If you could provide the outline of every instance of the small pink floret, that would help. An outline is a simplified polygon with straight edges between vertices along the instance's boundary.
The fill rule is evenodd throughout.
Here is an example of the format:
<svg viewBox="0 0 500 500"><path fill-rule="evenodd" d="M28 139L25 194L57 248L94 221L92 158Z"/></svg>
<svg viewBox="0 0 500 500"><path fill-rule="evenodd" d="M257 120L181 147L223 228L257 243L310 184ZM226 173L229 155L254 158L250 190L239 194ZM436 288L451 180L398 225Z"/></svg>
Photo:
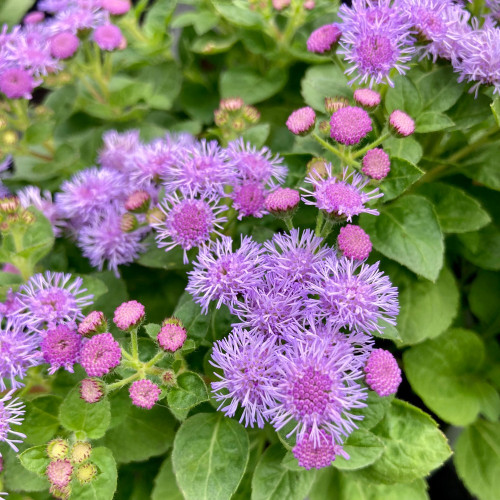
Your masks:
<svg viewBox="0 0 500 500"><path fill-rule="evenodd" d="M162 327L157 337L158 342L161 347L165 350L169 351L174 352L181 348L185 341L187 336L186 330L182 325L174 323L165 323Z"/></svg>
<svg viewBox="0 0 500 500"><path fill-rule="evenodd" d="M267 196L265 204L267 210L272 213L285 213L294 210L298 205L300 201L300 196L299 192L293 189L289 188L278 188Z"/></svg>
<svg viewBox="0 0 500 500"><path fill-rule="evenodd" d="M115 311L114 316L114 322L118 328L125 331L132 327L137 326L143 319L145 315L145 310L144 306L140 303L134 300L132 300L121 304Z"/></svg>
<svg viewBox="0 0 500 500"><path fill-rule="evenodd" d="M390 159L388 154L380 148L376 148L369 150L363 158L362 163L363 164L362 171L365 175L377 180L381 180L387 176L390 170Z"/></svg>
<svg viewBox="0 0 500 500"><path fill-rule="evenodd" d="M327 24L313 31L310 35L307 41L307 50L310 52L322 54L331 50L340 38L341 32L335 24Z"/></svg>
<svg viewBox="0 0 500 500"><path fill-rule="evenodd" d="M94 336L85 344L81 351L80 358L80 362L83 367L89 376L94 377L100 377L110 372L114 367L118 366L121 360L121 349L119 344L110 333L103 333Z"/></svg>
<svg viewBox="0 0 500 500"><path fill-rule="evenodd" d="M393 130L400 136L405 137L412 135L415 131L415 123L413 119L407 114L400 110L394 110L391 114L389 119L389 123Z"/></svg>
<svg viewBox="0 0 500 500"><path fill-rule="evenodd" d="M364 88L366 89L358 89L354 91L354 100L359 104L367 108L374 108L379 105L381 101L381 97L379 93L373 90Z"/></svg>
<svg viewBox="0 0 500 500"><path fill-rule="evenodd" d="M112 51L120 47L120 45L122 42L123 36L119 27L111 24L106 24L96 28L93 34L93 39L102 50Z"/></svg>
<svg viewBox="0 0 500 500"><path fill-rule="evenodd" d="M338 142L345 145L351 145L358 144L372 129L372 124L369 114L363 109L359 107L347 106L333 113L330 119L330 134L333 139Z"/></svg>
<svg viewBox="0 0 500 500"><path fill-rule="evenodd" d="M129 394L133 404L138 407L147 409L151 409L158 400L161 392L159 387L148 379L141 379L143 380L138 380L132 383L129 389Z"/></svg>
<svg viewBox="0 0 500 500"><path fill-rule="evenodd" d="M101 0L101 7L105 10L107 10L110 14L115 15L122 15L126 13L130 10L131 6L130 0Z"/></svg>
<svg viewBox="0 0 500 500"><path fill-rule="evenodd" d="M338 238L338 246L346 257L358 260L363 260L367 258L372 249L372 246L369 235L359 226L349 224L339 230L340 232Z"/></svg>
<svg viewBox="0 0 500 500"><path fill-rule="evenodd" d="M287 120L286 125L291 132L295 134L302 134L306 133L310 131L314 125L316 117L314 110L310 107L303 107L291 113Z"/></svg>
<svg viewBox="0 0 500 500"><path fill-rule="evenodd" d="M365 367L366 381L369 387L382 397L388 396L396 393L399 386L402 380L401 375L401 371L395 358L390 352L383 349L376 349L371 352Z"/></svg>

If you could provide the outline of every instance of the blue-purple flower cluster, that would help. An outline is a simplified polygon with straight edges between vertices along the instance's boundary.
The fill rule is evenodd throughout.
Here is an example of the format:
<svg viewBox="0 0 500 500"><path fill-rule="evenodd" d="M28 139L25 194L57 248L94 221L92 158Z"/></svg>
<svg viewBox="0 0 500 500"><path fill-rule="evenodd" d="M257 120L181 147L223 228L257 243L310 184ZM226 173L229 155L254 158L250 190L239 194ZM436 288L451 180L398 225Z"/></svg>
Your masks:
<svg viewBox="0 0 500 500"><path fill-rule="evenodd" d="M221 402L220 408L228 417L237 414L245 425L262 427L269 421L278 431L284 428L287 438L295 434L296 444L293 450L299 464L307 468L328 466L339 454L346 456L341 446L363 417L359 410L366 406L367 392L364 369L373 347L373 331L383 333L383 323L394 324L399 309L396 289L378 267L342 256L310 230L293 229L286 233L278 233L262 245L243 235L237 249L233 250L233 240L225 235L211 244L202 246L189 277L188 290L206 312L213 301L217 308L224 304L238 319L228 337L215 343L211 361L219 380L211 384L215 399Z"/></svg>
<svg viewBox="0 0 500 500"><path fill-rule="evenodd" d="M32 12L25 17L22 25L16 25L10 31L7 25L3 26L0 33L0 92L12 99L31 99L33 90L43 83L44 78L63 69L63 60L70 58L76 53L81 42L91 32L90 39L103 50L113 50L125 46L126 42L118 26L112 23L111 15L123 14L129 10L131 5L129 0L41 0L38 5L38 11Z"/></svg>
<svg viewBox="0 0 500 500"><path fill-rule="evenodd" d="M349 65L345 73L353 76L349 83L368 84L371 88L375 84L387 83L392 86L394 74L405 74L413 57L420 59L428 57L435 61L439 58L449 60L459 76L458 81L474 82L471 91L477 93L480 85L493 86L495 93L500 93L500 26L500 6L498 1L487 1L489 12L482 20L472 16L465 3L453 0L353 0L352 6L342 5L339 11L340 23L334 25L336 29L334 34L322 27L312 33L308 42L309 50L321 53L332 49L338 40L340 47L338 51Z"/></svg>

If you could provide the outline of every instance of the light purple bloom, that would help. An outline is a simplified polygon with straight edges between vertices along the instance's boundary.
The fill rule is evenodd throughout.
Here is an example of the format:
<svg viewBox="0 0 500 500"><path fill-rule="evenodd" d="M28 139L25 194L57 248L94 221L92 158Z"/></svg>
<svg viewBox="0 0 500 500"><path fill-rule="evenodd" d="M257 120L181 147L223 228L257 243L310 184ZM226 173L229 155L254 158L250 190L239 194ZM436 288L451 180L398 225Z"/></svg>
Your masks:
<svg viewBox="0 0 500 500"><path fill-rule="evenodd" d="M30 367L39 365L42 361L38 350L39 342L37 336L27 334L14 322L9 320L0 327L0 392L4 392L9 384L11 389L16 389L23 386L22 380L25 376L27 371Z"/></svg>
<svg viewBox="0 0 500 500"><path fill-rule="evenodd" d="M23 69L17 68L8 68L0 74L0 91L6 95L9 99L16 99L20 98L31 99L33 90L37 84L33 78L31 73Z"/></svg>
<svg viewBox="0 0 500 500"><path fill-rule="evenodd" d="M68 181L64 181L61 186L61 192L56 194L55 198L57 207L63 215L77 225L90 220L95 214L104 210L108 210L111 203L116 202L125 201L132 187L127 184L125 177L121 173L114 170L104 168L100 169L93 167L78 172Z"/></svg>
<svg viewBox="0 0 500 500"><path fill-rule="evenodd" d="M238 211L238 220L242 220L243 217L252 216L256 218L262 218L262 216L268 213L265 207L266 191L265 187L259 181L249 180L243 180L241 183L236 185L231 195L233 202L233 208Z"/></svg>
<svg viewBox="0 0 500 500"><path fill-rule="evenodd" d="M122 42L123 36L119 27L115 25L111 24L105 24L97 27L94 31L93 35L93 39L102 50L112 51L118 48Z"/></svg>
<svg viewBox="0 0 500 500"><path fill-rule="evenodd" d="M58 11L51 26L51 30L55 33L63 31L69 31L76 34L80 31L85 30L94 29L107 23L110 15L107 12L97 8L89 8L73 6L66 9Z"/></svg>
<svg viewBox="0 0 500 500"><path fill-rule="evenodd" d="M208 189L217 191L223 194L223 187L234 175L232 163L228 161L227 153L220 147L216 141L207 142L204 138L198 143L193 146L180 149L177 161L169 167L168 172L164 180L165 189L170 192L178 189L191 190L195 195Z"/></svg>
<svg viewBox="0 0 500 500"><path fill-rule="evenodd" d="M73 365L78 362L81 345L82 337L76 333L74 326L68 326L66 323L49 329L45 333L41 343L41 350L44 360L51 365L47 373L52 375L60 368L64 368L67 372L74 373Z"/></svg>
<svg viewBox="0 0 500 500"><path fill-rule="evenodd" d="M121 349L119 344L113 337L111 333L106 332L92 337L83 347L80 354L80 362L89 377L101 377L109 372L114 368L120 364L121 358Z"/></svg>
<svg viewBox="0 0 500 500"><path fill-rule="evenodd" d="M50 38L50 43L51 53L55 58L60 59L65 59L69 58L73 56L77 50L79 46L79 39L74 33L68 32L60 32Z"/></svg>
<svg viewBox="0 0 500 500"><path fill-rule="evenodd" d="M341 455L346 459L350 458L340 445L335 444L334 440L322 428L319 432L319 444L315 445L309 434L306 433L297 443L293 449L293 455L298 460L299 466L303 467L308 470L314 468L319 469L330 466L331 462L335 460L336 456Z"/></svg>
<svg viewBox="0 0 500 500"><path fill-rule="evenodd" d="M311 292L317 294L318 298L309 299L311 306L316 306L316 315L325 317L337 327L368 333L375 331L382 332L383 328L378 324L381 319L392 325L396 324L396 317L399 311L397 288L393 287L387 276L379 270L379 263L370 265L342 257L338 259L332 254L317 265L317 281L310 285Z"/></svg>
<svg viewBox="0 0 500 500"><path fill-rule="evenodd" d="M71 1L72 0L40 0L38 4L38 10L45 11L51 13L56 13L68 7Z"/></svg>
<svg viewBox="0 0 500 500"><path fill-rule="evenodd" d="M394 85L390 77L391 70L395 69L402 75L409 69L408 64L414 52L411 24L401 18L395 9L390 7L390 0L382 0L376 4L368 0L353 0L351 8L344 5L340 6L339 15L344 23L340 25L342 35L340 41L341 48L338 52L344 55L346 61L351 65L346 72L347 76L355 73L354 77L349 83L369 84L371 89L374 83L378 84L387 82L390 86Z"/></svg>
<svg viewBox="0 0 500 500"><path fill-rule="evenodd" d="M364 401L367 397L366 389L362 388L359 383L363 375L354 359L353 349L346 343L332 343L330 339L317 337L308 342L294 342L283 346L283 350L278 353L277 397L275 405L266 412L277 431L294 420L296 424L287 436L295 434L299 443L307 434L315 446L319 446L324 438L323 429L337 444L342 444L345 437L357 428L356 421L364 417L352 414L352 410L366 406Z"/></svg>
<svg viewBox="0 0 500 500"><path fill-rule="evenodd" d="M265 258L265 265L267 273L272 273L278 276L285 281L307 283L314 272L314 266L325 258L332 251L327 247L322 245L323 239L314 235L314 232L308 229L301 230L302 232L297 229L293 229L288 233L276 233L271 240L265 241L264 246L267 251ZM307 292L306 286L303 291Z"/></svg>
<svg viewBox="0 0 500 500"><path fill-rule="evenodd" d="M71 274L47 272L33 275L27 282L20 287L17 295L19 308L16 312L16 318L19 323L39 332L45 328L49 328L64 323L73 323L84 318L82 311L84 307L93 303L91 294L85 295L87 289L82 287L83 282L81 277L73 278Z"/></svg>
<svg viewBox="0 0 500 500"><path fill-rule="evenodd" d="M122 214L113 207L109 207L108 211L103 211L94 215L86 224L79 229L77 243L78 247L82 250L82 254L89 259L93 267L102 270L105 264L109 270L113 270L117 277L119 276L118 267L119 265L132 263L146 249L142 241L148 229L140 229L130 232L123 231L121 227Z"/></svg>
<svg viewBox="0 0 500 500"><path fill-rule="evenodd" d="M6 298L4 302L0 303L0 322L2 318L12 319L15 317L15 313L19 307L17 299L17 293L13 292L13 290L9 288ZM2 272L13 272L16 270L18 274L19 272L14 266L14 269L7 267L12 265L6 263L2 269Z"/></svg>
<svg viewBox="0 0 500 500"><path fill-rule="evenodd" d="M24 418L25 408L24 403L17 398L12 399L14 391L11 390L0 398L0 442L5 442L17 453L19 450L16 444L21 443L26 436L25 434L15 431L13 426L17 426L21 425Z"/></svg>
<svg viewBox="0 0 500 500"><path fill-rule="evenodd" d="M47 190L42 192L37 186L27 186L18 192L17 195L19 198L21 205L25 208L32 206L41 212L51 223L54 235L56 237L60 236L64 225L64 222L58 210L57 205L52 202L52 194Z"/></svg>
<svg viewBox="0 0 500 500"><path fill-rule="evenodd" d="M197 199L192 191L181 191L181 195L174 193L166 196L159 206L165 217L165 220L158 220L153 226L157 232L156 238L158 247L165 248L167 252L178 245L184 249L184 264L189 262L186 252L194 247L198 247L207 242L213 233L220 234L221 224L228 219L220 214L228 208L224 205L218 205L220 198L217 193L208 193Z"/></svg>
<svg viewBox="0 0 500 500"><path fill-rule="evenodd" d="M228 144L227 151L227 155L234 166L234 170L237 178L241 180L246 179L258 181L267 187L272 188L278 187L286 180L288 169L283 163L283 158L278 155L274 155L266 146L259 150L254 146L240 138Z"/></svg>
<svg viewBox="0 0 500 500"><path fill-rule="evenodd" d="M277 348L272 338L265 338L258 334L251 334L237 326L228 337L215 343L210 362L216 369L215 374L220 380L211 384L215 400L221 402L220 409L229 417L233 417L240 405L243 410L240 420L247 427L256 425L262 429L266 420L265 411L274 404L274 398L276 394L275 381L277 354ZM217 371L222 369L222 375Z"/></svg>
<svg viewBox="0 0 500 500"><path fill-rule="evenodd" d="M198 256L194 263L194 269L189 274L189 281L186 290L193 295L195 301L201 305L205 314L211 301L217 301L216 307L219 308L223 304L227 305L231 310L238 296L258 287L265 270L263 266L263 251L260 245L247 236L242 236L240 247L233 252L233 240L227 236L222 236L210 245L203 245L200 249Z"/></svg>
<svg viewBox="0 0 500 500"><path fill-rule="evenodd" d="M123 172L128 170L128 166L135 153L141 146L138 130L131 130L121 133L114 130L109 130L103 134L103 147L99 152L99 162L103 167Z"/></svg>
<svg viewBox="0 0 500 500"><path fill-rule="evenodd" d="M383 196L377 187L368 192L362 190L368 184L369 179L357 173L352 172L348 174L348 169L344 168L341 178L336 177L333 173L331 164L325 164L326 178L321 177L319 173L315 171L311 172L304 181L312 185L311 189L301 188L304 193L303 200L307 205L315 205L318 209L323 210L332 216L337 217L344 218L350 223L353 216L363 213L378 215L379 211L367 207L365 203Z"/></svg>

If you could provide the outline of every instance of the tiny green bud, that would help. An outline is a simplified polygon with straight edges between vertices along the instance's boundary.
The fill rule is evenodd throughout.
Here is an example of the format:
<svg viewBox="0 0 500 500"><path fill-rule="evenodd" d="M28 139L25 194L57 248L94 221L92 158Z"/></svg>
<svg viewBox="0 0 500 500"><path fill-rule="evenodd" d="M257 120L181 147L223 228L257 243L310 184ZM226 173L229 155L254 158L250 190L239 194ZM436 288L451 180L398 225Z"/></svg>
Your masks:
<svg viewBox="0 0 500 500"><path fill-rule="evenodd" d="M69 449L69 445L67 440L61 438L57 438L49 442L46 449L47 455L51 460L55 460L62 459L66 457Z"/></svg>

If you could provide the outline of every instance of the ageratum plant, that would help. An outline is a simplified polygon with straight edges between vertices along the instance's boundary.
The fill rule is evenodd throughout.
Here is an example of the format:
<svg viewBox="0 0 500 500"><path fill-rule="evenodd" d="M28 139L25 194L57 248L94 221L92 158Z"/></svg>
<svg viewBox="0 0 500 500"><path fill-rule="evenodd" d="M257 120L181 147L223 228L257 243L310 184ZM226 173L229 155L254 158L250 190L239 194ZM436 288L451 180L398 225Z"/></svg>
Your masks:
<svg viewBox="0 0 500 500"><path fill-rule="evenodd" d="M499 345L500 255L498 142L500 138L500 3L496 1L414 0L353 0L349 5L329 0L137 0L5 0L0 9L0 431L0 499L309 500L497 498L500 473L500 352Z"/></svg>

